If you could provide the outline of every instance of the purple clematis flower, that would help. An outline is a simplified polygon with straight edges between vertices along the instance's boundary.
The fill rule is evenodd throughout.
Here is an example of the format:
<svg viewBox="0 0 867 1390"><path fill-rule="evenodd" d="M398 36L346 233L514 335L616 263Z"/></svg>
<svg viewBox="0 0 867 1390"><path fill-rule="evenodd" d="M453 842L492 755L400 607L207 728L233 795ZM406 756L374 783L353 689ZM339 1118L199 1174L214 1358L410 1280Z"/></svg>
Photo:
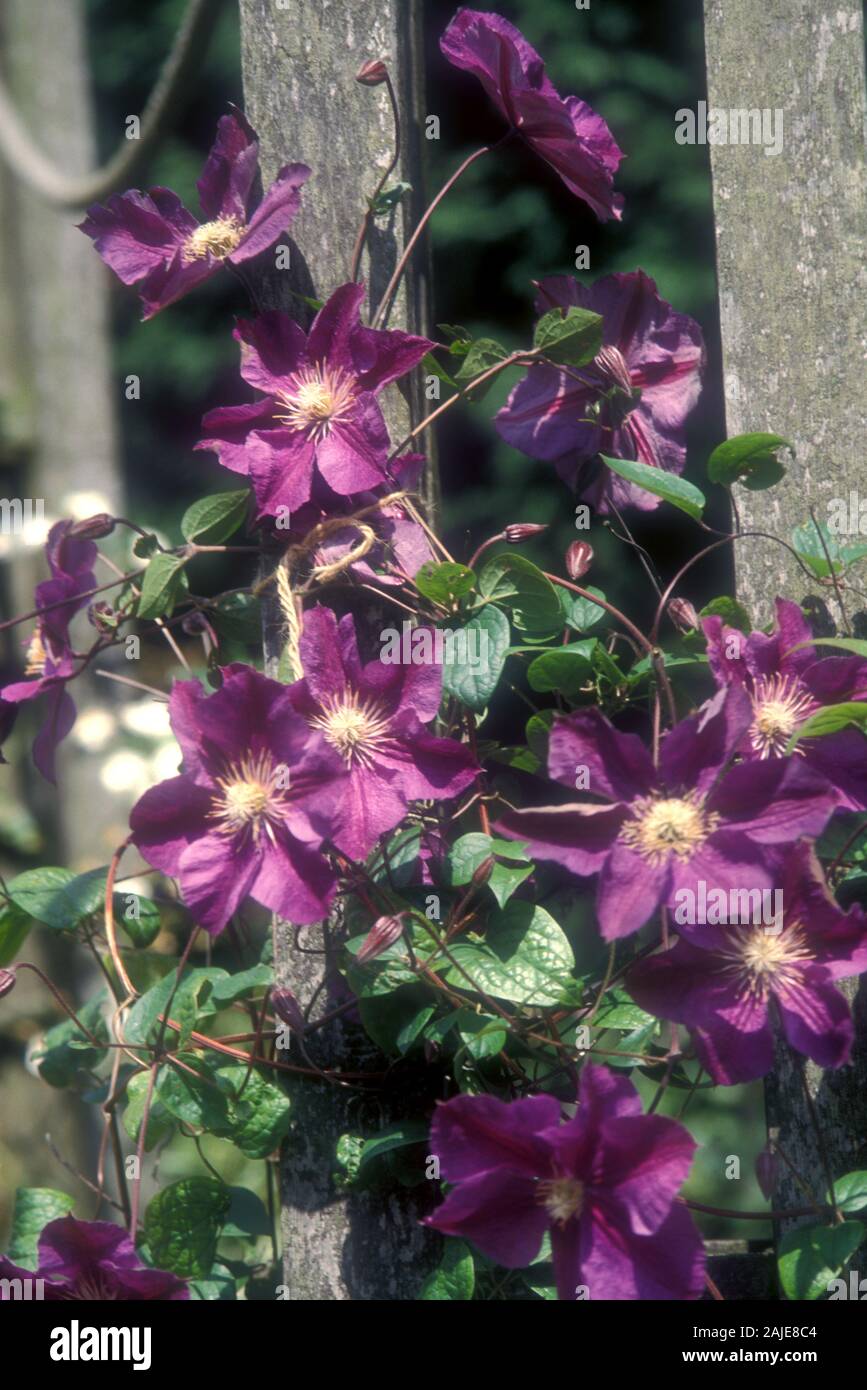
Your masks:
<svg viewBox="0 0 867 1390"><path fill-rule="evenodd" d="M577 97L561 98L545 73L544 62L515 26L496 14L460 8L440 40L441 51L451 64L474 74L503 115L543 160L553 167L571 192L588 204L601 221L622 217L623 197L613 191L613 179L623 156L603 118Z"/></svg>
<svg viewBox="0 0 867 1390"><path fill-rule="evenodd" d="M183 773L148 790L134 806L130 819L132 840L148 863L178 880L182 897L197 922L214 935L221 931L247 895L267 908L300 925L323 919L335 892L336 877L322 850L323 840L330 838L347 783L342 761L322 736L294 712L288 688L241 664L225 666L221 688L209 696L197 681L175 681L169 704L171 723L183 753Z"/></svg>
<svg viewBox="0 0 867 1390"><path fill-rule="evenodd" d="M35 590L35 605L41 612L26 652L25 680L11 683L0 689L0 727L12 725L7 707L45 696L45 717L32 749L34 763L45 778L52 783L56 781L55 758L57 746L70 733L75 721L75 705L66 688L68 680L76 674L74 654L69 639L69 626L76 613L85 606L89 592L97 586L93 568L97 552L95 544L72 533L75 523L64 519L51 526L45 549L51 578L38 584Z"/></svg>
<svg viewBox="0 0 867 1390"><path fill-rule="evenodd" d="M70 1215L48 1223L42 1231L38 1245L39 1263L36 1271L20 1268L0 1255L0 1280L44 1280L44 1301L89 1301L180 1301L189 1299L188 1284L172 1273L144 1266L131 1240L123 1229L109 1222L97 1221L80 1221ZM14 1293L0 1282L0 1300L12 1300Z"/></svg>
<svg viewBox="0 0 867 1390"><path fill-rule="evenodd" d="M702 1242L687 1209L674 1200L688 1174L696 1145L684 1127L669 1118L644 1115L633 1083L603 1067L587 1063L581 1070L577 1116L561 1125L559 1101L543 1095L505 1103L492 1096L461 1095L439 1106L432 1122L431 1147L440 1160L441 1174L454 1188L426 1223L443 1233L466 1238L505 1268L523 1268L536 1257L546 1230L550 1231L558 1294L561 1300L697 1299L703 1290L704 1259Z"/></svg>
<svg viewBox="0 0 867 1390"><path fill-rule="evenodd" d="M300 207L301 188L312 172L304 163L284 166L254 212L250 208L251 195L258 172L258 138L242 113L236 110L220 119L216 138L197 184L200 202L206 221L199 224L171 190L157 186L144 193L134 189L89 208L80 229L92 239L99 254L125 285L141 282L139 291L146 320L218 272L224 264L239 265L271 247L290 224Z"/></svg>
<svg viewBox="0 0 867 1390"><path fill-rule="evenodd" d="M590 366L580 369L533 364L494 420L503 439L530 457L554 463L562 478L588 503L604 514L614 505L650 510L658 506L660 499L619 477L597 460L599 454L632 460L680 474L686 458L685 420L698 398L705 355L701 329L693 319L672 309L659 295L654 281L641 270L607 276L586 287L570 276L548 277L539 283L536 310L543 315L553 308L583 307L603 316L603 346Z"/></svg>
<svg viewBox="0 0 867 1390"><path fill-rule="evenodd" d="M820 835L838 802L827 782L793 758L728 766L752 717L749 699L736 688L719 694L701 710L679 723L663 740L657 771L645 746L635 735L619 733L595 707L557 719L550 735L548 771L554 779L574 789L578 776L600 800L508 812L497 827L498 833L528 841L535 857L556 861L580 876L598 874L597 913L602 936L608 941L637 931L661 905L673 906L675 894L684 890L755 890L771 889L782 847L800 836Z"/></svg>
<svg viewBox="0 0 867 1390"><path fill-rule="evenodd" d="M867 661L855 655L820 657L812 644L812 633L799 604L777 597L775 630L769 635L756 630L747 637L714 615L703 620L709 662L718 686L740 685L749 694L754 716L739 751L744 758L764 760L783 756L789 740L798 727L822 706L851 701L867 700ZM798 743L793 752L837 789L843 809L860 810L867 808L867 739L859 729L849 728Z"/></svg>
<svg viewBox="0 0 867 1390"><path fill-rule="evenodd" d="M716 1083L735 1084L763 1077L774 1065L773 1021L778 1020L791 1046L827 1069L847 1063L854 1037L848 1002L833 981L867 972L867 916L856 906L844 914L830 895L811 845L803 841L791 851L782 870L782 924L757 922L679 927L687 935L668 950L636 964L627 978L627 986L642 1009L690 1027L701 1062Z"/></svg>
<svg viewBox="0 0 867 1390"><path fill-rule="evenodd" d="M251 477L260 517L293 513L309 501L316 481L322 479L333 493L345 496L377 488L387 477L388 434L376 396L385 386L413 369L434 344L426 339L398 331L369 329L360 323L359 309L364 297L363 285L352 283L339 287L315 317L308 336L287 314L271 310L253 321L240 321L234 335L241 344L241 375L265 396L252 404L214 409L202 421L208 435L195 446L216 451L224 467Z"/></svg>
<svg viewBox="0 0 867 1390"><path fill-rule="evenodd" d="M442 800L456 796L471 784L480 771L469 748L456 740L433 736L425 727L439 712L443 671L436 664L388 664L376 659L364 665L360 663L353 618L349 614L338 621L331 609L319 606L307 612L299 650L304 678L288 688L294 709L338 752L346 767L349 779L341 790L341 820L333 835L334 844L352 859L364 859L380 836L404 820L410 800Z"/></svg>

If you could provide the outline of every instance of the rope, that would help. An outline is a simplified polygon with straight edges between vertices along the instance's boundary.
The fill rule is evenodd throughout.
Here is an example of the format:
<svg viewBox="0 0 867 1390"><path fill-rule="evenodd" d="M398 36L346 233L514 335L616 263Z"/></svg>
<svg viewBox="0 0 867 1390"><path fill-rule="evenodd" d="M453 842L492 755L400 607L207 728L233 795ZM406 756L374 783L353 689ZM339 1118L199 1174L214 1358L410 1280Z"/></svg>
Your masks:
<svg viewBox="0 0 867 1390"><path fill-rule="evenodd" d="M0 152L16 177L49 203L60 208L79 208L100 199L130 177L134 171L149 155L167 126L177 100L184 96L199 67L222 0L189 0L185 16L169 54L144 108L138 140L123 140L110 160L101 168L90 173L70 178L36 144L20 118L7 88L0 79Z"/></svg>

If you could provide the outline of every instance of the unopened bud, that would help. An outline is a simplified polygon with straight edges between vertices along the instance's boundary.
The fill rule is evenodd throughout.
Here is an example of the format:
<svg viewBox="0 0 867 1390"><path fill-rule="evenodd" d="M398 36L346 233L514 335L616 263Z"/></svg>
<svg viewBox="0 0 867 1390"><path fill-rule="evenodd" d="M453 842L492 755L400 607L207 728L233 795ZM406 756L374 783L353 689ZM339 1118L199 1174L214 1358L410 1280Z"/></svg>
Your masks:
<svg viewBox="0 0 867 1390"><path fill-rule="evenodd" d="M0 969L0 999L12 991L16 982L16 975L13 970L5 969Z"/></svg>
<svg viewBox="0 0 867 1390"><path fill-rule="evenodd" d="M399 940L403 932L403 924L400 917L393 917L383 916L376 920L357 954L356 959L361 964L376 958Z"/></svg>
<svg viewBox="0 0 867 1390"><path fill-rule="evenodd" d="M567 571L571 579L577 580L587 573L593 561L593 547L586 541L578 540L571 543L567 550L565 559Z"/></svg>
<svg viewBox="0 0 867 1390"><path fill-rule="evenodd" d="M108 634L116 630L120 619L118 614L111 604L105 601L100 601L88 606L88 618L92 626L102 633Z"/></svg>
<svg viewBox="0 0 867 1390"><path fill-rule="evenodd" d="M288 989L284 987L276 987L271 994L271 1003L275 1013L281 1021L298 1034L304 1034L306 1027L306 1023L299 1003L295 995Z"/></svg>
<svg viewBox="0 0 867 1390"><path fill-rule="evenodd" d="M91 516L73 524L67 534L78 538L95 540L107 537L115 530L115 518L107 514L103 513Z"/></svg>
<svg viewBox="0 0 867 1390"><path fill-rule="evenodd" d="M779 1164L777 1156L766 1147L758 1155L755 1162L755 1171L758 1184L763 1194L767 1200L771 1200L776 1186Z"/></svg>
<svg viewBox="0 0 867 1390"><path fill-rule="evenodd" d="M369 60L363 64L356 75L356 81L363 85L374 87L386 81L388 74L385 62L381 60Z"/></svg>
<svg viewBox="0 0 867 1390"><path fill-rule="evenodd" d="M681 633L686 633L699 627L699 616L693 604L684 598L675 598L667 605L667 613L672 622Z"/></svg>
<svg viewBox="0 0 867 1390"><path fill-rule="evenodd" d="M496 861L492 855L488 855L477 867L473 873L471 881L473 886L477 889L484 887L490 879L496 866Z"/></svg>
<svg viewBox="0 0 867 1390"><path fill-rule="evenodd" d="M505 539L511 544L521 544L536 535L540 534L548 529L547 524L529 523L515 523L506 526L504 531Z"/></svg>

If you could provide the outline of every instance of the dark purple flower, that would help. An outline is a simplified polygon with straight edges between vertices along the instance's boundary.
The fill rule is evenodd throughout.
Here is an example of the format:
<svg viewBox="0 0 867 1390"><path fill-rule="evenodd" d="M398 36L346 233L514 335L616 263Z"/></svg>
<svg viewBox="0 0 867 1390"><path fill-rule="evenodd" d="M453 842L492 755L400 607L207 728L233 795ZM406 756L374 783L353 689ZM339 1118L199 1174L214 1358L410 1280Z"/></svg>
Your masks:
<svg viewBox="0 0 867 1390"><path fill-rule="evenodd" d="M856 906L844 914L830 895L811 846L803 841L791 851L781 871L782 922L741 921L731 924L678 927L688 935L666 951L636 964L627 978L627 986L642 1009L691 1028L699 1058L715 1083L733 1084L754 1080L768 1073L774 1065L773 1023L777 1018L790 1045L826 1069L847 1063L854 1036L848 1003L833 981L867 972L867 916Z"/></svg>
<svg viewBox="0 0 867 1390"><path fill-rule="evenodd" d="M74 522L66 520L53 524L45 548L51 578L35 586L35 607L41 611L26 654L25 680L11 683L0 690L0 701L5 707L45 696L43 722L32 748L33 761L46 780L55 782L55 756L57 745L70 733L75 721L75 705L66 688L68 680L76 674L74 654L69 639L69 627L75 615L88 602L84 596L97 586L93 568L97 552L94 542L73 535ZM0 712L0 727L10 723L8 708Z"/></svg>
<svg viewBox="0 0 867 1390"><path fill-rule="evenodd" d="M515 26L496 14L460 8L440 40L441 51L452 65L475 74L498 109L541 158L554 168L570 191L588 204L601 221L622 217L623 197L613 191L613 179L623 156L603 118L577 97L561 98L545 73L544 62Z"/></svg>
<svg viewBox="0 0 867 1390"><path fill-rule="evenodd" d="M258 173L258 138L240 110L220 118L214 143L197 184L201 208L206 220L199 224L170 189L155 186L146 193L135 190L111 197L105 205L92 205L79 228L92 239L99 254L125 285L141 282L139 291L146 320L218 272L224 264L239 265L272 246L291 223L300 206L301 188L312 172L305 164L284 165L254 212L251 208L251 196Z"/></svg>
<svg viewBox="0 0 867 1390"><path fill-rule="evenodd" d="M341 760L322 736L294 712L288 687L235 663L222 669L223 685L209 696L197 681L175 682L169 704L171 723L183 754L183 773L146 791L131 812L132 839L147 862L178 880L182 897L197 922L213 934L220 932L248 894L265 907L301 925L324 918L335 891L335 874L321 850L324 839L331 838L338 808L344 798L348 781Z"/></svg>
<svg viewBox="0 0 867 1390"><path fill-rule="evenodd" d="M587 288L570 276L549 277L541 282L535 308L543 315L556 307L580 306L603 316L603 347L591 365L582 369L532 365L495 418L501 437L528 456L550 462L583 499L605 514L612 504L650 510L659 504L658 498L626 481L597 461L598 454L632 460L680 474L685 463L685 420L698 398L705 349L700 328L692 318L674 311L659 295L654 281L641 271L608 275Z"/></svg>
<svg viewBox="0 0 867 1390"><path fill-rule="evenodd" d="M677 725L663 740L658 771L639 737L619 733L595 707L556 719L550 738L548 770L552 778L572 788L579 786L602 799L510 812L498 823L497 832L527 841L535 857L556 861L580 876L598 874L597 914L602 936L609 941L637 931L661 905L673 906L675 894L684 890L756 890L770 889L783 846L802 836L820 835L837 804L829 785L795 758L728 766L750 720L750 704L742 689L720 692L712 702Z"/></svg>
<svg viewBox="0 0 867 1390"><path fill-rule="evenodd" d="M340 821L332 836L334 844L352 859L364 859L380 836L404 820L410 800L446 800L467 789L479 772L469 747L454 739L435 737L424 726L437 716L441 699L442 671L437 664L388 664L376 658L363 666L359 658L353 616L347 615L338 622L332 610L320 606L307 611L299 650L304 677L288 688L293 707L339 753L349 774L340 794Z"/></svg>
<svg viewBox="0 0 867 1390"><path fill-rule="evenodd" d="M41 1234L38 1246L39 1262L36 1272L17 1267L0 1255L0 1280L44 1280L44 1301L89 1301L181 1301L190 1298L187 1283L170 1272L147 1267L142 1262L126 1231L112 1223L99 1221L80 1221L70 1215L47 1223ZM11 1300L13 1296L0 1282L0 1300Z"/></svg>
<svg viewBox="0 0 867 1390"><path fill-rule="evenodd" d="M686 1208L674 1200L688 1174L696 1145L684 1127L669 1118L643 1115L638 1094L630 1081L600 1066L585 1064L581 1072L578 1112L574 1118L560 1124L560 1103L550 1096L538 1096L506 1103L491 1096L462 1095L438 1107L432 1124L431 1145L444 1179L455 1186L427 1223L446 1234L470 1239L490 1258L506 1268L524 1268L537 1256L545 1232L549 1229L559 1298L565 1300L696 1299L703 1289L703 1244Z"/></svg>
<svg viewBox="0 0 867 1390"><path fill-rule="evenodd" d="M386 480L389 437L376 396L385 386L413 369L434 344L426 339L394 330L375 330L361 325L359 313L365 287L351 282L337 289L316 316L308 336L287 314L272 310L251 321L239 321L234 335L241 344L241 375L265 397L253 403L215 409L202 420L207 434L195 447L216 451L223 466L250 477L257 500L259 517L290 514L308 502L318 477L335 493L345 496L375 488Z"/></svg>
<svg viewBox="0 0 867 1390"><path fill-rule="evenodd" d="M756 630L748 636L725 625L718 615L703 620L710 666L719 687L738 685L746 691L752 703L753 718L738 752L746 759L763 760L784 756L789 740L798 727L822 706L851 701L867 700L867 661L855 655L818 657L806 618L797 603L777 597L775 630L769 635ZM867 809L867 739L859 729L849 728L798 743L793 752L837 789L842 808L853 810Z"/></svg>

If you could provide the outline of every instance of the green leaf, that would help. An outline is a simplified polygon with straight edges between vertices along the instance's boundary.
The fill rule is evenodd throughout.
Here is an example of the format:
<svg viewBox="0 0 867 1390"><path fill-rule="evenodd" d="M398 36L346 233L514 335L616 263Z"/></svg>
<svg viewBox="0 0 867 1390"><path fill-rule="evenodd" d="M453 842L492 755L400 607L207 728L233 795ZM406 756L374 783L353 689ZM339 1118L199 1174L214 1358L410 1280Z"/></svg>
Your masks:
<svg viewBox="0 0 867 1390"><path fill-rule="evenodd" d="M836 1180L834 1186L834 1195L836 1204L841 1213L848 1214L860 1211L867 1206L867 1171L862 1170L849 1173Z"/></svg>
<svg viewBox="0 0 867 1390"><path fill-rule="evenodd" d="M168 974L137 1000L131 1009L126 1022L125 1035L130 1042L143 1046L152 1041L160 1027L158 1021L175 989L176 969ZM197 1012L215 1013L214 1004L203 1003L201 993L205 985L217 980L227 978L227 972L219 967L203 967L186 971L172 1001L171 1016L178 1022L188 1002L193 1000Z"/></svg>
<svg viewBox="0 0 867 1390"><path fill-rule="evenodd" d="M209 615L218 634L222 639L248 646L260 646L262 638L262 616L261 603L257 596L247 594L235 593L222 596L213 608L209 610Z"/></svg>
<svg viewBox="0 0 867 1390"><path fill-rule="evenodd" d="M597 644L595 637L543 652L532 661L527 672L527 679L531 689L540 692L556 691L566 696L575 695L592 680L593 674L592 658Z"/></svg>
<svg viewBox="0 0 867 1390"><path fill-rule="evenodd" d="M867 704L855 702L846 702L836 705L823 707L803 722L792 735L786 747L787 755L804 738L817 737L835 732L847 727L858 727L867 732Z"/></svg>
<svg viewBox="0 0 867 1390"><path fill-rule="evenodd" d="M606 610L584 598L570 594L567 590L562 588L558 590L566 625L582 633L593 626L606 616ZM605 594L597 588L590 586L587 591L601 598L605 598Z"/></svg>
<svg viewBox="0 0 867 1390"><path fill-rule="evenodd" d="M270 986L273 980L273 971L269 965L260 964L224 977L215 979L212 984L210 997L214 1004L223 1007L245 997L260 997Z"/></svg>
<svg viewBox="0 0 867 1390"><path fill-rule="evenodd" d="M272 1223L265 1205L257 1195L245 1187L234 1186L229 1189L231 1202L228 1218L223 1228L223 1236L249 1239L264 1236L270 1236L272 1232Z"/></svg>
<svg viewBox="0 0 867 1390"><path fill-rule="evenodd" d="M622 459L615 459L600 455L602 462L621 477L655 495L659 496L697 520L701 518L706 500L703 493L695 486L677 475L639 462Z"/></svg>
<svg viewBox="0 0 867 1390"><path fill-rule="evenodd" d="M170 1063L160 1070L155 1089L156 1095L169 1114L193 1128L218 1133L230 1126L231 1120L228 1100L225 1094L210 1076L193 1075L187 1070L181 1070ZM197 1072L201 1061L196 1054L181 1055L178 1059Z"/></svg>
<svg viewBox="0 0 867 1390"><path fill-rule="evenodd" d="M249 1158L264 1159L277 1149L288 1131L290 1124L290 1100L281 1088L254 1069L248 1076L248 1068L242 1064L227 1064L215 1068L212 1075L225 1090L229 1101L229 1126L223 1130L214 1131L229 1139Z"/></svg>
<svg viewBox="0 0 867 1390"><path fill-rule="evenodd" d="M497 1055L505 1048L507 1040L506 1028L503 1020L493 1015L477 1014L472 1009L459 1010L456 1023L461 1041L469 1055L477 1061Z"/></svg>
<svg viewBox="0 0 867 1390"><path fill-rule="evenodd" d="M38 1267L38 1240L45 1226L50 1222L68 1215L74 1208L74 1199L64 1192L47 1188L21 1188L16 1189L8 1251L8 1258L12 1263L27 1269L34 1270Z"/></svg>
<svg viewBox="0 0 867 1390"><path fill-rule="evenodd" d="M170 615L180 591L186 583L184 568L186 562L184 558L160 552L152 558L145 573L137 606L137 616L144 620Z"/></svg>
<svg viewBox="0 0 867 1390"><path fill-rule="evenodd" d="M361 1156L365 1141L361 1135L350 1133L345 1133L340 1135L337 1141L335 1152L335 1159L337 1167L333 1174L335 1184L340 1190L345 1190L352 1186L357 1179L360 1166Z"/></svg>
<svg viewBox="0 0 867 1390"><path fill-rule="evenodd" d="M475 1273L473 1256L468 1246L461 1241L447 1238L442 1258L437 1269L426 1278L418 1297L419 1301L472 1301L475 1284Z"/></svg>
<svg viewBox="0 0 867 1390"><path fill-rule="evenodd" d="M837 574L841 573L845 567L845 558L837 540L830 532L824 522L814 523L811 519L792 530L792 545L799 556L818 578L827 578L833 572Z"/></svg>
<svg viewBox="0 0 867 1390"><path fill-rule="evenodd" d="M554 722L555 710L544 710L530 717L527 723L525 732L529 748L543 765L547 766L549 736Z"/></svg>
<svg viewBox="0 0 867 1390"><path fill-rule="evenodd" d="M377 856L372 871L372 876L375 882L391 882L397 887L405 887L412 883L421 847L421 827L416 825L399 828L389 839L382 854Z"/></svg>
<svg viewBox="0 0 867 1390"><path fill-rule="evenodd" d="M454 641L446 647L443 665L443 691L458 699L475 712L485 709L500 679L510 644L510 626L506 615L495 605L489 604L473 617L454 637ZM474 656L478 659L471 662L470 656Z"/></svg>
<svg viewBox="0 0 867 1390"><path fill-rule="evenodd" d="M787 1300L816 1300L829 1290L829 1285L858 1248L867 1232L861 1222L854 1221L832 1226L814 1225L796 1228L784 1234L780 1243L779 1270L781 1284Z"/></svg>
<svg viewBox="0 0 867 1390"><path fill-rule="evenodd" d="M249 497L249 488L216 494L200 499L187 508L181 520L180 527L182 535L189 542L205 545L218 544L234 534L242 524L246 516Z"/></svg>
<svg viewBox="0 0 867 1390"><path fill-rule="evenodd" d="M105 1050L93 1046L72 1019L67 1019L47 1031L33 1057L41 1076L48 1084L58 1088L73 1086L102 1060ZM77 1011L79 1020L97 1039L108 1041L108 1032L102 1012L108 998L108 991L103 989Z"/></svg>
<svg viewBox="0 0 867 1390"><path fill-rule="evenodd" d="M534 348L541 349L546 357L559 364L581 366L593 360L602 345L602 316L577 306L570 306L565 313L559 308L554 308L542 316L537 323L534 335Z"/></svg>
<svg viewBox="0 0 867 1390"><path fill-rule="evenodd" d="M528 632L555 632L563 627L563 615L556 589L538 567L521 555L505 552L490 559L484 566L478 578L478 588L483 597L511 609L514 623L517 629Z"/></svg>
<svg viewBox="0 0 867 1390"><path fill-rule="evenodd" d="M56 930L74 929L78 922L102 909L107 870L100 868L78 875L63 867L44 867L27 871L15 877L7 886L12 901L24 912Z"/></svg>
<svg viewBox="0 0 867 1390"><path fill-rule="evenodd" d="M475 871L489 856L494 855L513 862L507 864L497 861L487 885L502 909L515 891L533 872L534 866L527 858L524 852L528 846L523 842L498 839L479 832L471 832L460 837L449 852L448 863L452 886L463 886L470 882Z"/></svg>
<svg viewBox="0 0 867 1390"><path fill-rule="evenodd" d="M212 1178L192 1177L177 1182L157 1193L148 1205L143 1224L143 1232L154 1266L187 1278L204 1278L211 1271L221 1230L231 1207L230 1191L224 1184Z"/></svg>
<svg viewBox="0 0 867 1390"><path fill-rule="evenodd" d="M509 354L501 344L491 339L484 338L474 341L468 349L455 378L461 388L466 388L477 377L506 358ZM491 382L486 382L476 390L476 398L481 398L495 378L491 378Z"/></svg>
<svg viewBox="0 0 867 1390"><path fill-rule="evenodd" d="M439 604L448 605L471 591L475 584L475 573L464 565L452 562L440 562L429 561L422 565L414 577L414 583L423 596Z"/></svg>
<svg viewBox="0 0 867 1390"><path fill-rule="evenodd" d="M14 903L4 905L0 912L0 967L5 967L15 960L20 953L20 949L34 923L33 917Z"/></svg>
<svg viewBox="0 0 867 1390"><path fill-rule="evenodd" d="M118 892L113 895L113 911L114 919L122 928L135 947L143 950L153 943L161 929L160 909L157 903L140 895ZM135 899L135 911L129 901L130 897Z"/></svg>
<svg viewBox="0 0 867 1390"><path fill-rule="evenodd" d="M450 948L452 955L485 994L527 1006L544 1006L558 1003L568 988L575 960L569 941L557 923L544 909L525 902L513 901L489 922L484 943L455 942ZM469 989L473 987L459 970L451 967L444 973L447 981L458 988Z"/></svg>
<svg viewBox="0 0 867 1390"><path fill-rule="evenodd" d="M369 199L370 212L375 216L383 216L388 214L399 205L412 190L412 185L405 182L399 182L380 191L374 199Z"/></svg>
<svg viewBox="0 0 867 1390"><path fill-rule="evenodd" d="M707 604L700 612L699 617L719 616L725 624L748 634L752 631L752 624L749 613L743 605L735 599L729 596L720 596Z"/></svg>
<svg viewBox="0 0 867 1390"><path fill-rule="evenodd" d="M127 1103L123 1115L124 1129L133 1142L138 1143L145 1107L150 1086L150 1072L144 1072L133 1075L128 1082L126 1090ZM145 1149L149 1153L154 1147L175 1130L175 1120L163 1104L155 1086L148 1115Z"/></svg>
<svg viewBox="0 0 867 1390"><path fill-rule="evenodd" d="M707 467L708 478L713 482L729 487L738 480L751 490L759 490L772 486L785 475L785 468L777 459L777 451L784 448L795 454L794 446L783 437L772 433L754 432L737 436L718 446L711 454Z"/></svg>
<svg viewBox="0 0 867 1390"><path fill-rule="evenodd" d="M420 364L422 374L432 375L442 381L452 389L456 391L460 389L458 384L454 379L439 363L432 353L427 353L423 358Z"/></svg>
<svg viewBox="0 0 867 1390"><path fill-rule="evenodd" d="M814 646L821 646L838 647L863 657L867 657L867 640L847 638L811 638L807 641L796 645L790 651L795 651Z"/></svg>
<svg viewBox="0 0 867 1390"><path fill-rule="evenodd" d="M427 1143L429 1135L429 1125L426 1120L408 1119L390 1125L374 1137L365 1141L361 1150L357 1172L360 1176L369 1164L388 1153L399 1149Z"/></svg>

